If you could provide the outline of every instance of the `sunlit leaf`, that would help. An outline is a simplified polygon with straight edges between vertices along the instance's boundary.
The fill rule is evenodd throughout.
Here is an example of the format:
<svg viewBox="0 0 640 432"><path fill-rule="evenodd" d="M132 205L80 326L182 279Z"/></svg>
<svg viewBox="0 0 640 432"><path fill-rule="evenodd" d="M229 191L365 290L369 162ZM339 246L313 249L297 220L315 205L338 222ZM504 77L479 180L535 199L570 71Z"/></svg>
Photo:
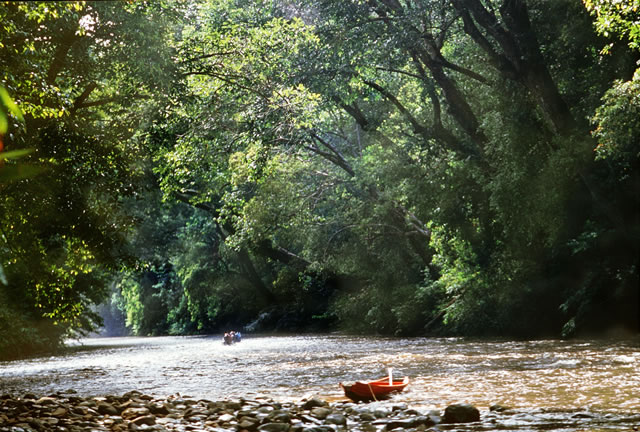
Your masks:
<svg viewBox="0 0 640 432"><path fill-rule="evenodd" d="M4 272L4 269L1 263L0 264L0 283L7 285L8 283L6 276Z"/></svg>
<svg viewBox="0 0 640 432"><path fill-rule="evenodd" d="M0 135L5 135L8 129L8 122L7 118L1 110L0 113Z"/></svg>
<svg viewBox="0 0 640 432"><path fill-rule="evenodd" d="M18 158L23 157L33 152L33 149L22 149L18 150L14 150L5 152L0 152L0 160L14 159Z"/></svg>
<svg viewBox="0 0 640 432"><path fill-rule="evenodd" d="M22 112L12 99L9 94L4 87L0 87L0 99L4 105L8 108L10 112L20 120L24 122L24 118Z"/></svg>

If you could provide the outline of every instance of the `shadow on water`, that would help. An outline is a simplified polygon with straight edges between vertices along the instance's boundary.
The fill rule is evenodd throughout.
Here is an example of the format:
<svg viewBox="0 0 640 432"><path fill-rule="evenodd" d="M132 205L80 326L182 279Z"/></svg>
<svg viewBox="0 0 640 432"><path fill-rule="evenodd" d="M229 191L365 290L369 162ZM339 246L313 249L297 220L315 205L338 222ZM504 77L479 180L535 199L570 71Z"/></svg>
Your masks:
<svg viewBox="0 0 640 432"><path fill-rule="evenodd" d="M134 343L129 344L123 343L122 344L112 345L82 345L84 344L76 345L66 346L56 354L59 355L72 355L90 352L99 351L110 349L116 350L121 349L134 347L137 345Z"/></svg>
<svg viewBox="0 0 640 432"><path fill-rule="evenodd" d="M122 337L103 337L72 339L67 341L66 345L57 352L52 354L57 356L70 355L87 352L107 350L115 350L133 348L138 348L145 345L155 345L154 341L155 337L146 337L124 336ZM218 336L204 335L196 335L192 336L184 336L181 338L188 338L192 340L200 340L216 342L220 339Z"/></svg>

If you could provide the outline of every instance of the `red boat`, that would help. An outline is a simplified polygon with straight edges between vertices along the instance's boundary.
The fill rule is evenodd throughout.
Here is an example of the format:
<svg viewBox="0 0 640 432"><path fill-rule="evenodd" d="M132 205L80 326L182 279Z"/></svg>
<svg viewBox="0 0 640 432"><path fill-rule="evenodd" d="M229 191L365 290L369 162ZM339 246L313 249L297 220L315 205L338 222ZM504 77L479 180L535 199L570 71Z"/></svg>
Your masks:
<svg viewBox="0 0 640 432"><path fill-rule="evenodd" d="M409 383L409 378L405 377L401 380L392 379L390 384L389 376L374 381L364 382L357 381L351 385L339 384L344 391L347 397L354 401L367 401L387 399L394 393L401 392Z"/></svg>

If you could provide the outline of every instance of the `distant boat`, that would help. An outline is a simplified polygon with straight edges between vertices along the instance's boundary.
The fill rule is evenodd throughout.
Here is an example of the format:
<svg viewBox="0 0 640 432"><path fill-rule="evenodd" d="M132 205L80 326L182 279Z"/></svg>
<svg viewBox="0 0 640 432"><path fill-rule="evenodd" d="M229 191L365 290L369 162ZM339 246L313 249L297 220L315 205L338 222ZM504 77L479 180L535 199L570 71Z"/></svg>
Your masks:
<svg viewBox="0 0 640 432"><path fill-rule="evenodd" d="M226 345L231 345L235 343L239 342L242 340L242 336L240 332L231 331L224 333L223 340L223 344Z"/></svg>
<svg viewBox="0 0 640 432"><path fill-rule="evenodd" d="M409 379L406 375L403 379L399 380L392 379L391 377L384 377L377 380L366 382L357 381L351 385L339 384L344 391L347 397L354 401L366 401L381 400L389 398L391 394L403 391L405 387L409 384Z"/></svg>

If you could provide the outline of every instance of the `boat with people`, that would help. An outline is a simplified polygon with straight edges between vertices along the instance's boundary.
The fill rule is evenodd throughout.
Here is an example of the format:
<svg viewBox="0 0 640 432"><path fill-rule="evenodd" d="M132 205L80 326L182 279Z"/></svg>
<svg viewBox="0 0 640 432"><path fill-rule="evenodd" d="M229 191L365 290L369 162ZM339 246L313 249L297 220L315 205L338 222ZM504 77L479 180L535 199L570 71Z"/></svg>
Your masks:
<svg viewBox="0 0 640 432"><path fill-rule="evenodd" d="M238 331L229 331L224 333L223 340L223 344L226 345L231 345L235 343L239 342L242 340L242 336L240 332Z"/></svg>
<svg viewBox="0 0 640 432"><path fill-rule="evenodd" d="M402 392L409 383L408 375L401 379L395 379L391 375L376 380L364 382L358 381L350 385L339 383L340 387L344 390L345 395L350 399L354 401L374 401L388 399L394 393Z"/></svg>

